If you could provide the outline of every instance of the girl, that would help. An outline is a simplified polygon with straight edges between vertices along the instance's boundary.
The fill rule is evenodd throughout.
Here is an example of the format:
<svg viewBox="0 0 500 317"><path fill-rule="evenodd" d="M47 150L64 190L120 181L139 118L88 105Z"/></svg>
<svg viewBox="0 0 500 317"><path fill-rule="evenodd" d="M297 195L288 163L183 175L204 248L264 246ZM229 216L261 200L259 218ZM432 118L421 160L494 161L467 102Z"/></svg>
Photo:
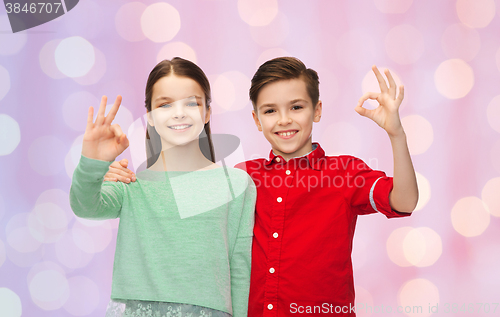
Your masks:
<svg viewBox="0 0 500 317"><path fill-rule="evenodd" d="M215 165L210 133L210 87L206 76L197 65L180 58L160 62L150 73L146 87L148 169L136 174L137 180L129 185L119 182L102 182L111 162L128 147L128 141L118 124L111 125L121 103L121 96L117 97L109 113L105 117L106 97L102 98L95 123L93 120L93 107L89 109L87 124L82 147L82 157L74 173L70 194L71 207L77 216L92 219L120 218L113 272L112 293L106 316L247 316L253 219L256 194L255 186L245 171Z"/></svg>

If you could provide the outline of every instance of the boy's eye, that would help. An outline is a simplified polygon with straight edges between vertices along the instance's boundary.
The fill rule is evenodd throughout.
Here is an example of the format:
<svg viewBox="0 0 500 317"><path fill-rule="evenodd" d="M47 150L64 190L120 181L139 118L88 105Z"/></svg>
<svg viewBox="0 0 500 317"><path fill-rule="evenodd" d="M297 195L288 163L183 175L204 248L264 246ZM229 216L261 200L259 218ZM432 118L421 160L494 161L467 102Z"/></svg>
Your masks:
<svg viewBox="0 0 500 317"><path fill-rule="evenodd" d="M303 108L303 106L299 105L295 105L291 108L294 110L298 110Z"/></svg>
<svg viewBox="0 0 500 317"><path fill-rule="evenodd" d="M271 113L275 111L274 109L269 109L265 111L264 114L266 114Z"/></svg>

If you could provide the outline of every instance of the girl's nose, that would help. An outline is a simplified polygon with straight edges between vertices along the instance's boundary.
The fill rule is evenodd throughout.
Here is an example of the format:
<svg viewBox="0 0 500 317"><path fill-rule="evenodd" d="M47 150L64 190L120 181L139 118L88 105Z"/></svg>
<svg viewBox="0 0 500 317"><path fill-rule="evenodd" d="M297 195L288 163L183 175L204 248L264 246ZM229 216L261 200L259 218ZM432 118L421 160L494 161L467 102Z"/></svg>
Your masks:
<svg viewBox="0 0 500 317"><path fill-rule="evenodd" d="M186 114L185 116L184 108L182 104L178 104L176 105L175 106L175 111L173 117L176 119L181 119L185 118Z"/></svg>

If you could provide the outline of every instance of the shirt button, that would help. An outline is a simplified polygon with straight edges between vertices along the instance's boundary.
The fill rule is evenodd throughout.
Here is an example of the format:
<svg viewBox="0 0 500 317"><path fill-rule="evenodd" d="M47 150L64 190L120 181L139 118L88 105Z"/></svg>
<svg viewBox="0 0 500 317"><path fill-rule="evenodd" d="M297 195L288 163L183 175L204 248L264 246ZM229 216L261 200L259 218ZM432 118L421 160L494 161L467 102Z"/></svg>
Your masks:
<svg viewBox="0 0 500 317"><path fill-rule="evenodd" d="M270 310L274 309L273 308L273 305L272 304L268 304L267 308Z"/></svg>
<svg viewBox="0 0 500 317"><path fill-rule="evenodd" d="M290 170L286 170L286 174L289 175L291 174L291 171Z"/></svg>
<svg viewBox="0 0 500 317"><path fill-rule="evenodd" d="M275 269L274 268L270 268L269 271L270 273L274 273L275 271Z"/></svg>
<svg viewBox="0 0 500 317"><path fill-rule="evenodd" d="M280 163L278 162L280 162L280 158L278 156L276 159L276 162ZM272 306L271 303L270 305Z"/></svg>
<svg viewBox="0 0 500 317"><path fill-rule="evenodd" d="M277 200L278 203L281 203L282 201L282 197L278 197Z"/></svg>
<svg viewBox="0 0 500 317"><path fill-rule="evenodd" d="M273 232L273 237L276 238L278 238L278 234L276 231L274 234Z"/></svg>

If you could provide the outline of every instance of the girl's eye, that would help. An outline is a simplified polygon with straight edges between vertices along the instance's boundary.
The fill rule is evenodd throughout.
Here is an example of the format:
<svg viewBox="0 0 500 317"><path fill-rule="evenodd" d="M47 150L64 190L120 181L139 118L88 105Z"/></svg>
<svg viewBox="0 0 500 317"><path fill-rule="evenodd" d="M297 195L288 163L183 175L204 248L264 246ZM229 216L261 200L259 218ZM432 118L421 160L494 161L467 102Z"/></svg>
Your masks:
<svg viewBox="0 0 500 317"><path fill-rule="evenodd" d="M188 104L187 105L187 106L194 107L200 106L198 105L200 104L193 102Z"/></svg>
<svg viewBox="0 0 500 317"><path fill-rule="evenodd" d="M160 108L166 108L171 107L171 104L163 104L158 107Z"/></svg>

